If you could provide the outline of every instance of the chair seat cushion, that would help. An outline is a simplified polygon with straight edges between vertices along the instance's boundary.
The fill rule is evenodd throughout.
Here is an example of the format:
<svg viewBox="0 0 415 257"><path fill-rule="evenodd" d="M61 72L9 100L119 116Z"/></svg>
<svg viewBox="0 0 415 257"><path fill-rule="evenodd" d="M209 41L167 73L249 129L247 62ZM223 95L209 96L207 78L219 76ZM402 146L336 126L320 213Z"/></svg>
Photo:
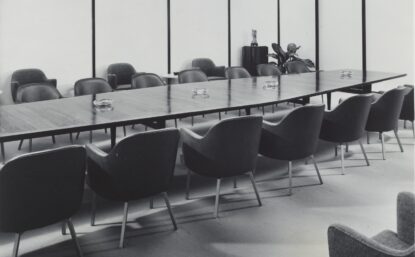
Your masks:
<svg viewBox="0 0 415 257"><path fill-rule="evenodd" d="M372 237L372 239L383 245L395 250L406 250L411 247L411 246L400 239L398 238L397 234L391 231L387 230L384 231Z"/></svg>
<svg viewBox="0 0 415 257"><path fill-rule="evenodd" d="M215 76L209 76L208 79L209 81L218 80L222 80L227 79L225 77Z"/></svg>

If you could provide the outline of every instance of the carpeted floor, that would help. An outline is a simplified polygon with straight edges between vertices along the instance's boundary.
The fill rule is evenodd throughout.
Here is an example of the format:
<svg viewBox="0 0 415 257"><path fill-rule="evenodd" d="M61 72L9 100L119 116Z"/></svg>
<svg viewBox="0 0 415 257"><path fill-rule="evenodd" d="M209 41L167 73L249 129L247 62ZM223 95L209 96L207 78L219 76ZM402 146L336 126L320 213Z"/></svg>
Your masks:
<svg viewBox="0 0 415 257"><path fill-rule="evenodd" d="M287 163L259 157L256 178L263 203L263 207L258 207L252 188L247 177L239 177L237 190L232 188L232 181L224 181L220 209L220 219L213 218L215 181L196 176L192 177L191 200L184 200L185 177L186 169L178 160L173 184L169 193L179 228L174 232L162 198L156 200L154 209L149 209L148 199L131 203L125 249L117 249L120 232L119 223L122 217L122 204L110 202L100 199L98 204L97 225L92 228L89 224L89 210L90 192L86 190L83 208L73 219L85 256L95 257L172 256L196 257L211 256L317 257L328 256L327 237L327 229L330 224L337 223L346 224L369 236L386 229L396 230L396 197L399 191L414 191L414 140L411 129L405 130L401 128L399 134L404 145L404 153L400 152L392 132L386 134L386 160L381 160L381 148L376 134L371 135L371 145L364 144L372 166L366 166L358 144L352 144L346 158L346 175L340 175L340 159L334 156L334 145L322 141L316 157L325 184L319 185L313 165L301 160L294 163L295 187L292 196L287 196ZM23 236L20 248L20 256L75 256L75 251L69 236L61 236L60 225L56 224L43 229L27 232ZM13 243L13 234L0 234L0 256L10 256ZM198 131L203 131L217 120L217 115L196 118ZM51 147L50 138L34 139L34 151ZM277 114L271 114L267 107L267 115L276 120L293 107L284 104L279 106ZM6 143L8 158L27 151L27 144L21 152L16 151L17 143ZM108 136L102 131L96 131L93 139L103 145L108 141ZM68 136L58 136L57 146L68 144ZM83 133L78 143L85 143L88 139L88 133ZM180 126L188 126L191 119L183 119ZM135 130L129 129L129 133L141 131L143 127L137 126ZM120 129L119 136L123 136Z"/></svg>

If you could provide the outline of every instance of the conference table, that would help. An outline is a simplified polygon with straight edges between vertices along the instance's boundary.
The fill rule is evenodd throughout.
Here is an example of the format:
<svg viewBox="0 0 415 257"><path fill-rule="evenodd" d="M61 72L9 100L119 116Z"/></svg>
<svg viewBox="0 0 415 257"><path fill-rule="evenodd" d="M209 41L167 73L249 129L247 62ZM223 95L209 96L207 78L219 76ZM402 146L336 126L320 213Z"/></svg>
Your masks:
<svg viewBox="0 0 415 257"><path fill-rule="evenodd" d="M246 109L248 116L251 107L263 106L320 95L351 88L362 87L376 83L405 76L404 74L354 70L334 70L272 77L256 77L243 79L221 80L205 82L172 85L140 89L119 91L86 96L71 97L54 100L0 106L0 139L4 161L4 154L3 143L17 140L71 133L110 128L112 147L116 142L116 127L137 124L147 124L155 128L163 128L168 120L204 114L235 110ZM102 110L94 106L93 101L99 99L113 99L112 107ZM205 94L199 94L202 90Z"/></svg>

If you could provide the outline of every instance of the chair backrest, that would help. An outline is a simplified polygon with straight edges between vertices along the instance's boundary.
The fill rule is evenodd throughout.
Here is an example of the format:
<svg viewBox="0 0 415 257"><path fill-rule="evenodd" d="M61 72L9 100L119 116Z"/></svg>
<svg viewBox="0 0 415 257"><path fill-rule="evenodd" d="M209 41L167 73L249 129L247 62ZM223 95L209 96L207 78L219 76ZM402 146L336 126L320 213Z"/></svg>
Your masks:
<svg viewBox="0 0 415 257"><path fill-rule="evenodd" d="M257 66L257 72L259 76L278 76L282 75L282 73L276 65L272 64L260 64L258 65Z"/></svg>
<svg viewBox="0 0 415 257"><path fill-rule="evenodd" d="M315 153L317 149L322 121L323 120L325 105L308 105L294 109L294 110L289 113L278 123L267 126L265 123L262 131L260 149L260 153L265 156L281 160L295 160L309 157Z"/></svg>
<svg viewBox="0 0 415 257"><path fill-rule="evenodd" d="M305 73L310 72L310 70L304 62L300 61L291 61L289 62L285 63L287 71L290 74L294 74Z"/></svg>
<svg viewBox="0 0 415 257"><path fill-rule="evenodd" d="M333 110L325 113L323 120L320 136L320 138L334 142L343 143L355 141L361 138L363 135L365 127L373 99L373 94L365 94L363 95L358 95L350 97L341 103Z"/></svg>
<svg viewBox="0 0 415 257"><path fill-rule="evenodd" d="M249 72L243 67L227 67L225 71L225 75L227 79L232 79L247 78L251 78L251 76Z"/></svg>
<svg viewBox="0 0 415 257"><path fill-rule="evenodd" d="M166 191L173 176L176 160L179 138L179 131L174 128L139 133L122 139L113 149L108 156L108 171L110 174L117 192L133 195L136 197L143 197L160 193Z"/></svg>
<svg viewBox="0 0 415 257"><path fill-rule="evenodd" d="M29 84L22 86L18 89L16 97L16 103L23 103L41 101L57 99L61 98L61 95L58 90L54 87L50 85L38 84Z"/></svg>
<svg viewBox="0 0 415 257"><path fill-rule="evenodd" d="M216 66L212 60L208 58L196 58L198 59L193 59L192 63L192 67L194 68L198 68L204 72L207 76L209 76L211 72Z"/></svg>
<svg viewBox="0 0 415 257"><path fill-rule="evenodd" d="M373 131L378 132L391 131L397 127L399 117L401 112L406 90L404 87L399 87L390 90L381 95L376 101L372 103L366 127L366 131Z"/></svg>
<svg viewBox="0 0 415 257"><path fill-rule="evenodd" d="M47 82L47 78L43 71L39 69L22 69L14 71L11 77L11 91L13 99L14 101L16 98L16 96L18 88L27 84L42 83Z"/></svg>
<svg viewBox="0 0 415 257"><path fill-rule="evenodd" d="M135 68L130 64L128 63L116 63L109 65L107 69L108 80L110 84L113 88L122 85L130 84L131 82L132 77L136 72Z"/></svg>
<svg viewBox="0 0 415 257"><path fill-rule="evenodd" d="M101 78L85 78L87 79L82 79L77 81L74 86L74 92L75 96L88 95L103 93L110 92L112 91L112 88L107 81Z"/></svg>
<svg viewBox="0 0 415 257"><path fill-rule="evenodd" d="M165 85L164 81L157 75L152 73L147 73L143 74L138 74L133 76L131 83L133 89L137 89L150 87L161 86Z"/></svg>
<svg viewBox="0 0 415 257"><path fill-rule="evenodd" d="M198 69L192 69L188 70L184 70L180 72L179 71L178 78L179 83L189 83L200 82L204 82L208 81L208 77L207 76L202 70Z"/></svg>
<svg viewBox="0 0 415 257"><path fill-rule="evenodd" d="M239 175L255 170L260 139L262 122L262 117L258 116L247 116L227 119L221 121L209 129L204 138L201 152L197 152L186 144L183 144L183 151L186 156L194 156L194 158L185 159L187 166L196 172L213 177L225 177Z"/></svg>
<svg viewBox="0 0 415 257"><path fill-rule="evenodd" d="M406 87L407 91L404 100L401 113L400 115L400 119L414 121L414 86L412 85L407 85L403 86Z"/></svg>
<svg viewBox="0 0 415 257"><path fill-rule="evenodd" d="M20 233L25 231L42 227L67 219L74 215L79 209L82 201L84 186L86 159L86 153L84 147L78 146L68 146L62 148L27 154L18 157L7 162L0 172L0 231L12 233Z"/></svg>
<svg viewBox="0 0 415 257"><path fill-rule="evenodd" d="M414 238L415 232L415 197L414 193L408 192L402 192L398 194L397 203L397 229L398 237L409 245L413 245L415 242Z"/></svg>

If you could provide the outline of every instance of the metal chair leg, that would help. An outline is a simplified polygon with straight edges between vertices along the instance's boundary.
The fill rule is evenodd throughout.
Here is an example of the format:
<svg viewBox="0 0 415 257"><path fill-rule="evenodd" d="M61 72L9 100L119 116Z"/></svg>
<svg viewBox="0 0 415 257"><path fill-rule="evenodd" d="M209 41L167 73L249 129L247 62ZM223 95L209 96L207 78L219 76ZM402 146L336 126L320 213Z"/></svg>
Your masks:
<svg viewBox="0 0 415 257"><path fill-rule="evenodd" d="M289 182L289 190L288 195L292 195L292 162L290 161L288 162L288 166Z"/></svg>
<svg viewBox="0 0 415 257"><path fill-rule="evenodd" d="M69 139L71 144L73 144L74 143L73 138L73 133L69 133Z"/></svg>
<svg viewBox="0 0 415 257"><path fill-rule="evenodd" d="M121 229L121 233L119 245L119 248L123 248L124 246L124 239L126 226L128 215L128 202L124 203L124 211L122 225Z"/></svg>
<svg viewBox="0 0 415 257"><path fill-rule="evenodd" d="M21 150L24 140L20 140L20 142L18 148L19 152Z"/></svg>
<svg viewBox="0 0 415 257"><path fill-rule="evenodd" d="M178 124L177 119L174 119L175 127L176 128L178 128Z"/></svg>
<svg viewBox="0 0 415 257"><path fill-rule="evenodd" d="M30 139L29 140L29 152L32 152L32 141L34 140Z"/></svg>
<svg viewBox="0 0 415 257"><path fill-rule="evenodd" d="M96 195L93 191L92 195L91 204L91 215L90 224L91 226L95 226L96 210Z"/></svg>
<svg viewBox="0 0 415 257"><path fill-rule="evenodd" d="M169 200L167 192L163 192L162 194L166 205L168 209L169 214L175 231L176 229L177 231L177 226L172 210Z"/></svg>
<svg viewBox="0 0 415 257"><path fill-rule="evenodd" d="M262 112L264 116L265 114L265 108L266 107L262 106Z"/></svg>
<svg viewBox="0 0 415 257"><path fill-rule="evenodd" d="M312 160L316 171L321 185L322 183L323 185L323 181L321 175L319 171L319 169L315 160L314 156L312 154L311 158Z"/></svg>
<svg viewBox="0 0 415 257"><path fill-rule="evenodd" d="M401 151L402 152L404 152L404 150L399 137L398 134L398 130L396 129L395 128L394 133L396 138Z"/></svg>
<svg viewBox="0 0 415 257"><path fill-rule="evenodd" d="M89 143L92 143L93 139L93 132L91 131L89 131Z"/></svg>
<svg viewBox="0 0 415 257"><path fill-rule="evenodd" d="M18 257L18 251L20 243L21 234L17 233L15 236L13 251L12 256L14 257Z"/></svg>
<svg viewBox="0 0 415 257"><path fill-rule="evenodd" d="M123 126L123 128L124 138L127 134L126 129L126 126Z"/></svg>
<svg viewBox="0 0 415 257"><path fill-rule="evenodd" d="M385 156L385 152L384 139L384 134L382 133L380 133L381 144L382 148L382 156L383 160L386 160Z"/></svg>
<svg viewBox="0 0 415 257"><path fill-rule="evenodd" d="M336 144L335 149L335 157L339 156L338 155L338 149L337 148L338 146Z"/></svg>
<svg viewBox="0 0 415 257"><path fill-rule="evenodd" d="M405 130L407 127L407 122L408 121L404 120L404 124L403 125Z"/></svg>
<svg viewBox="0 0 415 257"><path fill-rule="evenodd" d="M341 157L341 169L342 175L345 175L345 171L344 160L344 145L342 144L340 145Z"/></svg>
<svg viewBox="0 0 415 257"><path fill-rule="evenodd" d="M415 132L414 121L412 121L412 127L413 133L413 137L415 137Z"/></svg>
<svg viewBox="0 0 415 257"><path fill-rule="evenodd" d="M233 182L233 188L236 189L237 187L237 177L234 177Z"/></svg>
<svg viewBox="0 0 415 257"><path fill-rule="evenodd" d="M61 231L62 235L66 235L66 221L64 222L62 222Z"/></svg>
<svg viewBox="0 0 415 257"><path fill-rule="evenodd" d="M348 153L349 151L349 145L347 142L345 145L345 152Z"/></svg>
<svg viewBox="0 0 415 257"><path fill-rule="evenodd" d="M56 139L54 135L50 137L52 137L52 143L55 144L56 143Z"/></svg>
<svg viewBox="0 0 415 257"><path fill-rule="evenodd" d="M83 254L78 240L76 234L74 227L70 219L67 222L68 227L70 231L72 239L75 245L78 257L83 257Z"/></svg>
<svg viewBox="0 0 415 257"><path fill-rule="evenodd" d="M76 136L76 140L78 140L80 135L80 132L78 132Z"/></svg>
<svg viewBox="0 0 415 257"><path fill-rule="evenodd" d="M248 174L250 179L255 193L259 206L262 206L262 203L257 189L255 181L253 174L253 172L251 172Z"/></svg>
<svg viewBox="0 0 415 257"><path fill-rule="evenodd" d="M369 132L366 133L367 137L367 144L370 144L370 136Z"/></svg>
<svg viewBox="0 0 415 257"><path fill-rule="evenodd" d="M361 141L360 140L358 141L361 148L363 154L366 161L367 166L370 166L369 160L367 156L366 152Z"/></svg>
<svg viewBox="0 0 415 257"><path fill-rule="evenodd" d="M191 174L191 172L188 168L186 183L186 190L185 199L188 200L189 200L190 190Z"/></svg>
<svg viewBox="0 0 415 257"><path fill-rule="evenodd" d="M192 115L191 120L191 125L194 126L194 117Z"/></svg>
<svg viewBox="0 0 415 257"><path fill-rule="evenodd" d="M214 217L217 218L218 218L219 204L220 193L220 189L221 179L220 178L218 179L217 180L216 193L215 202Z"/></svg>
<svg viewBox="0 0 415 257"><path fill-rule="evenodd" d="M219 111L218 116L219 120L222 120L221 113Z"/></svg>

